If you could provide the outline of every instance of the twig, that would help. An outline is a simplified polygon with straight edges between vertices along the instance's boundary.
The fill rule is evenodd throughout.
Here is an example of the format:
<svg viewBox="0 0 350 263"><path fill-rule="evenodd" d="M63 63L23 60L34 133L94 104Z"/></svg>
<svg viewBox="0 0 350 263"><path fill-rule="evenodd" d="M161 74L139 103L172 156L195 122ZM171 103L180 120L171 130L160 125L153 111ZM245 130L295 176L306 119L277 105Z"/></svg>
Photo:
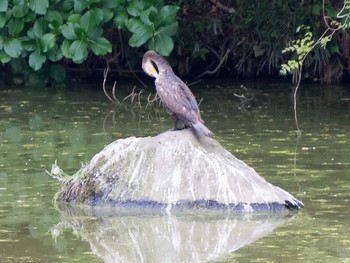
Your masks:
<svg viewBox="0 0 350 263"><path fill-rule="evenodd" d="M247 98L243 95L239 95L235 93L233 95L238 98L243 100L247 100Z"/></svg>
<svg viewBox="0 0 350 263"><path fill-rule="evenodd" d="M114 112L115 112L114 110L110 110L105 117L103 121L103 131L106 132L106 122L110 114L113 114L113 121L112 119L113 124L115 123L114 120Z"/></svg>
<svg viewBox="0 0 350 263"><path fill-rule="evenodd" d="M119 102L115 95L116 81L115 81L113 85L112 92L113 97L116 102L117 100L119 104Z"/></svg>
<svg viewBox="0 0 350 263"><path fill-rule="evenodd" d="M338 12L337 17L338 18L343 18L344 16L348 16L347 17L343 25L341 25L335 28L332 28L330 24L328 23L326 19L327 17L324 12L325 8L325 1L323 0L322 3L322 10L323 20L327 28L314 44L305 55L301 61L301 65L298 69L296 75L297 81L296 86L294 90L293 99L294 117L296 125L297 131L298 133L302 133L299 127L297 113L297 93L299 89L301 81L302 75L302 67L306 58L311 51L319 44L320 44L324 36L326 36L329 32L331 33L327 36L330 38L339 30L343 28L349 18L349 14L345 15L340 15L343 10L344 10L346 5L345 1L343 4L343 8Z"/></svg>
<svg viewBox="0 0 350 263"><path fill-rule="evenodd" d="M136 95L135 90L136 86L135 86L130 94L123 99L122 102L123 102L130 97L131 97L131 102L133 102L134 98Z"/></svg>
<svg viewBox="0 0 350 263"><path fill-rule="evenodd" d="M225 62L230 51L230 49L227 49L226 53L225 54L222 58L217 67L213 70L212 71L208 70L202 73L197 77L200 78L207 74L211 75L216 73L221 67L224 62Z"/></svg>
<svg viewBox="0 0 350 263"><path fill-rule="evenodd" d="M116 98L115 93L115 89L116 83L115 81L113 87L112 91L114 100L109 96L106 90L106 82L109 70L109 64L107 64L107 68L104 71L103 88L103 90L106 96L113 104L120 103L118 99Z"/></svg>
<svg viewBox="0 0 350 263"><path fill-rule="evenodd" d="M198 105L199 107L201 103L202 103L203 99L203 97L199 100Z"/></svg>
<svg viewBox="0 0 350 263"><path fill-rule="evenodd" d="M153 98L154 99L150 99L151 95L151 93L150 93L147 98L147 101L146 108L153 105L153 104L159 100L158 94L156 93Z"/></svg>
<svg viewBox="0 0 350 263"><path fill-rule="evenodd" d="M297 71L297 81L296 86L294 90L293 97L294 119L295 119L296 126L298 133L301 133L301 131L299 127L297 113L297 93L299 89L301 81L302 75L302 65L303 65L305 60L308 55L317 45L321 43L322 38L330 31L332 31L330 35L328 36L331 36L340 28L336 29L327 28L324 32L319 38L305 55L301 61L301 65Z"/></svg>
<svg viewBox="0 0 350 263"><path fill-rule="evenodd" d="M202 81L200 78L199 80L192 82L186 85L189 87L198 83Z"/></svg>
<svg viewBox="0 0 350 263"><path fill-rule="evenodd" d="M230 7L228 7L224 5L217 0L209 0L211 3L215 5L220 9L231 14L233 14L237 11L234 8Z"/></svg>
<svg viewBox="0 0 350 263"><path fill-rule="evenodd" d="M139 106L139 108L143 108L141 106L141 93L143 92L142 88L138 94L138 103L137 103Z"/></svg>

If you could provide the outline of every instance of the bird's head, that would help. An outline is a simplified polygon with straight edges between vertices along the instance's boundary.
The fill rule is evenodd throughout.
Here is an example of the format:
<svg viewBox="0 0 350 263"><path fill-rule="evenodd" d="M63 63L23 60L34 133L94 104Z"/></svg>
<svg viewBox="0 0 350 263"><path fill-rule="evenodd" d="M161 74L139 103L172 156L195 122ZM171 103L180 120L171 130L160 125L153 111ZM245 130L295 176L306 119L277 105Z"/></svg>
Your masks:
<svg viewBox="0 0 350 263"><path fill-rule="evenodd" d="M150 51L146 52L143 58L142 63L142 68L146 74L152 77L157 78L159 74L157 66L153 61L152 57L152 53L150 53L154 51Z"/></svg>

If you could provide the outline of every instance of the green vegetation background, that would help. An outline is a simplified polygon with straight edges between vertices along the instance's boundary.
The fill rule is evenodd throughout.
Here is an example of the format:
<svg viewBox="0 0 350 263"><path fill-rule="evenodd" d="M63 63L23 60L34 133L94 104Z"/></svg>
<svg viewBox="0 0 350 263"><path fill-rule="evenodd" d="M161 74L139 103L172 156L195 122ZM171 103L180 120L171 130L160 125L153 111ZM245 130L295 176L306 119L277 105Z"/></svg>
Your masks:
<svg viewBox="0 0 350 263"><path fill-rule="evenodd" d="M348 5L347 1L317 1L271 0L267 1L191 0L165 1L156 0L0 0L0 60L3 65L3 71L19 77L28 85L37 86L53 85L65 82L67 71L82 75L101 74L106 67L121 76L129 76L140 70L140 63L143 53L148 49L153 49L165 56L170 56L169 60L180 75L206 76L215 74L241 76L278 76L283 63L285 73L295 73L302 58L305 77L323 82L338 82L347 77L350 57L349 43L350 37L346 27L329 38L326 44L313 47L311 52L303 52L309 56L300 58L299 48L284 49L299 38L319 38L326 29L330 20L346 24L347 16L337 17L344 6ZM304 41L302 45L310 48L311 44ZM308 30L296 32L302 26ZM282 51L296 51L291 54Z"/></svg>

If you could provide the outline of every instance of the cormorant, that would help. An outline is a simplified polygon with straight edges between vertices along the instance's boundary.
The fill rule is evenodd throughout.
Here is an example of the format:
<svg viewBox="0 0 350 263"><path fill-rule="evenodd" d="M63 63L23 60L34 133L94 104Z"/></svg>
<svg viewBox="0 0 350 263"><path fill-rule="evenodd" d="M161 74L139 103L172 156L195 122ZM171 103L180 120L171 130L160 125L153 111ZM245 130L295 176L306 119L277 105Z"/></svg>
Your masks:
<svg viewBox="0 0 350 263"><path fill-rule="evenodd" d="M150 50L144 54L142 62L142 67L145 73L155 78L155 86L159 97L171 116L174 124L173 130L178 130L177 125L178 121L181 121L185 128L191 128L195 133L199 135L212 136L213 134L204 124L199 111L198 105L193 94L185 83L178 77L174 73L168 62L161 56L154 51Z"/></svg>

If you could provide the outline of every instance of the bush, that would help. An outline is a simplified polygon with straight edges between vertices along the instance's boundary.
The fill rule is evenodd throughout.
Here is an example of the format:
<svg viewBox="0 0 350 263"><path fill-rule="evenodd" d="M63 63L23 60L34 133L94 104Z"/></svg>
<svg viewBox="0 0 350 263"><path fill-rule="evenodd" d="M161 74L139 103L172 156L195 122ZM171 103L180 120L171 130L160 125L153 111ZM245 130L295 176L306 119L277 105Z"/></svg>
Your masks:
<svg viewBox="0 0 350 263"><path fill-rule="evenodd" d="M107 67L123 76L133 72L133 68L140 68L140 62L144 49L134 49L143 46L166 56L174 49L173 57L169 58L170 62L180 74L198 77L216 74L238 75L246 77L259 76L278 76L281 64L283 73L293 72L299 63L300 51L308 55L302 65L310 79L319 79L324 82L332 82L339 81L350 67L348 46L350 42L350 35L348 31L349 5L346 0L344 7L340 13L339 1L324 1L325 6L320 2L307 0L297 3L293 0L247 1L211 0L179 1L169 0L165 3L161 0L0 0L0 62L10 64L13 73L23 76L29 80L25 82L36 86L64 82L66 71L71 70L87 73L98 72ZM317 40L328 27L326 20L334 28L331 18L341 23L338 31L330 36L326 34L327 40L321 47L311 48L312 52L304 52L308 45ZM302 31L295 33L297 28L307 28L308 34ZM282 51L292 51L291 55Z"/></svg>
<svg viewBox="0 0 350 263"><path fill-rule="evenodd" d="M34 84L45 84L51 80L62 82L65 78L65 71L62 64L53 64L60 61L70 59L76 64L84 63L91 53L97 56L104 56L112 52L112 44L105 36L116 27L130 33L129 45L134 48L144 45L159 52L163 55L168 55L174 47L173 36L177 33L178 25L175 19L179 7L170 5L164 5L161 0L117 0L113 1L107 0L1 0L0 5L0 62L10 64L14 73L23 74Z"/></svg>

